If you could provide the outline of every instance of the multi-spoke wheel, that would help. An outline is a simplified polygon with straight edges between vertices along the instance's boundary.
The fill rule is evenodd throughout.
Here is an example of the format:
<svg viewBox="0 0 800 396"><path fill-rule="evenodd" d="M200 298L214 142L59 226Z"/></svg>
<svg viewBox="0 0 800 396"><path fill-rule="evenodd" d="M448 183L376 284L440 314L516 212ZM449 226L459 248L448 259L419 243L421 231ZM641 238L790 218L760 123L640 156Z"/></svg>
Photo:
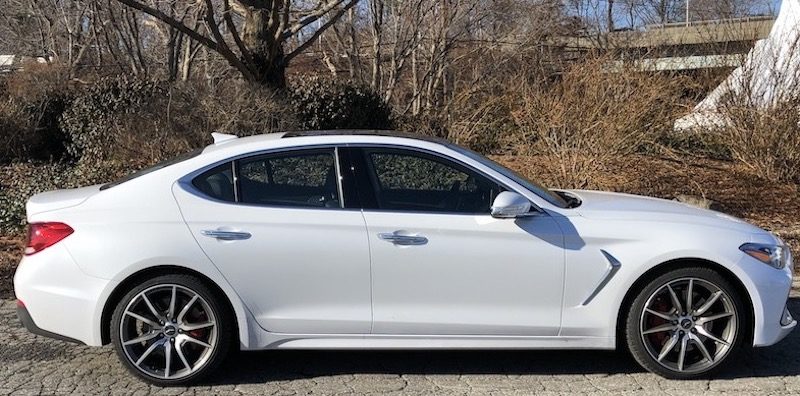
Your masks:
<svg viewBox="0 0 800 396"><path fill-rule="evenodd" d="M231 328L228 315L215 299L215 295L198 279L182 275L168 275L149 280L130 291L122 300L114 313L111 332L115 347L122 360L134 373L151 382L161 385L175 385L195 380L222 360L230 343Z"/></svg>
<svg viewBox="0 0 800 396"><path fill-rule="evenodd" d="M704 268L686 268L670 272L655 279L640 292L629 311L626 328L628 345L636 360L649 370L669 378L690 378L709 373L720 366L737 349L743 338L742 331L746 320L739 296L727 280L714 271Z"/></svg>

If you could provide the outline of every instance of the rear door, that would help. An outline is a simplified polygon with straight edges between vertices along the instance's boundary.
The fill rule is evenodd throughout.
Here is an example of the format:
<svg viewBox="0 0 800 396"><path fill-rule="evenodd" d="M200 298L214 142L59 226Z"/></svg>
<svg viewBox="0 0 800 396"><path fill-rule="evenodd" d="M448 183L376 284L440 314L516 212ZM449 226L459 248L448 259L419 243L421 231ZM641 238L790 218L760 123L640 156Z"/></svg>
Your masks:
<svg viewBox="0 0 800 396"><path fill-rule="evenodd" d="M370 260L365 225L361 212L344 208L344 202L349 198L342 195L336 148L285 151L256 155L223 163L178 183L173 190L189 228L204 251L231 284L265 330L278 333L357 334L369 333L371 321L370 286Z"/></svg>

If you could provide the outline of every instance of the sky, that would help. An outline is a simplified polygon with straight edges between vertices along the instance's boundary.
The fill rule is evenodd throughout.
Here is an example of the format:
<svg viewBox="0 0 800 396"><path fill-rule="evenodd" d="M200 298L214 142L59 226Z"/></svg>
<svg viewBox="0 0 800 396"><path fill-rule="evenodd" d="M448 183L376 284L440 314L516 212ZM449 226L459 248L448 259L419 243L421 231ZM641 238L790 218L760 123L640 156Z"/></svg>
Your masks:
<svg viewBox="0 0 800 396"><path fill-rule="evenodd" d="M779 11L782 0L754 0L754 5L751 11L751 15L766 15L772 13L776 15ZM607 0L600 0L596 2L588 2L582 4L593 4L593 5L583 9L581 13L583 17L587 17L601 22L605 20L605 11L607 7ZM615 12L615 25L619 28L630 27L630 16L617 7L619 11ZM645 22L638 20L633 23L640 28ZM616 4L625 3L625 0L615 0ZM677 15L683 16L683 12L678 12ZM792 2L797 0L788 0ZM695 17L691 20L697 20ZM630 1L638 1L636 0L627 0Z"/></svg>

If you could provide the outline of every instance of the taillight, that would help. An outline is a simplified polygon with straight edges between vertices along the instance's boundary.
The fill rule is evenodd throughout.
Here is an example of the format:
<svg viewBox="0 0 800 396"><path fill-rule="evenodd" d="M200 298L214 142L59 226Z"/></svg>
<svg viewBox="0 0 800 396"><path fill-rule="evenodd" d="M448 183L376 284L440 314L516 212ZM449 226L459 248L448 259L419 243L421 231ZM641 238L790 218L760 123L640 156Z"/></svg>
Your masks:
<svg viewBox="0 0 800 396"><path fill-rule="evenodd" d="M62 240L74 232L72 228L64 223L52 222L44 223L30 223L28 229L28 240L24 252L25 255L31 255L37 253L50 246Z"/></svg>

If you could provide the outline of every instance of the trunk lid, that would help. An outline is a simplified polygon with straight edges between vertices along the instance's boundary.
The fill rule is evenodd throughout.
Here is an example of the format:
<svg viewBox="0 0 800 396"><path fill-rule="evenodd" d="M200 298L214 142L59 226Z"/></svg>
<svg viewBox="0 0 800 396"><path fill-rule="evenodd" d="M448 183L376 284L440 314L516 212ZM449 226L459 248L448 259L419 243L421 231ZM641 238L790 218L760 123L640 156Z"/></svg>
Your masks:
<svg viewBox="0 0 800 396"><path fill-rule="evenodd" d="M91 186L73 189L66 189L50 191L34 195L27 201L26 208L28 217L42 213L76 206L82 203L92 196L100 191L100 184Z"/></svg>

